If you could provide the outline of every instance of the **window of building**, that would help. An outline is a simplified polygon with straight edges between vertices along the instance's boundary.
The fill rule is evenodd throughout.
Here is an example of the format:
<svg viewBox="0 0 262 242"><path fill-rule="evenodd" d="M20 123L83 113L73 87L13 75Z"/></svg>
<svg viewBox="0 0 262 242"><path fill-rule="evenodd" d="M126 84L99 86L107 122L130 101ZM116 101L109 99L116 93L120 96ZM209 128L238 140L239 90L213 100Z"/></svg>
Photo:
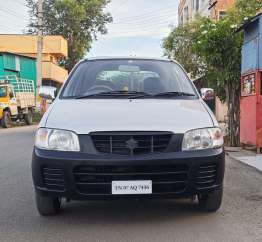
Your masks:
<svg viewBox="0 0 262 242"><path fill-rule="evenodd" d="M189 21L189 16L188 7L187 5L184 9L184 19L187 21Z"/></svg>
<svg viewBox="0 0 262 242"><path fill-rule="evenodd" d="M195 7L196 11L199 11L199 0L195 0Z"/></svg>
<svg viewBox="0 0 262 242"><path fill-rule="evenodd" d="M183 24L183 14L181 14L180 21L181 24Z"/></svg>
<svg viewBox="0 0 262 242"><path fill-rule="evenodd" d="M224 18L226 15L226 11L222 10L224 11L219 11L219 20Z"/></svg>

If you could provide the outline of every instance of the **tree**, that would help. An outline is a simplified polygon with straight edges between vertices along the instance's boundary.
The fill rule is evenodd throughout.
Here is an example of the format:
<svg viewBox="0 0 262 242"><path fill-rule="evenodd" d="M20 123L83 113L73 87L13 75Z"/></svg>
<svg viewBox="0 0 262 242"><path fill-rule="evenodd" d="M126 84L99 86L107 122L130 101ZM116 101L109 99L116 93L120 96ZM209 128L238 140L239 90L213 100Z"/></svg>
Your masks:
<svg viewBox="0 0 262 242"><path fill-rule="evenodd" d="M107 34L106 23L112 22L112 18L110 14L103 11L105 7L109 2L111 0L45 0L43 4L43 33L46 35L62 35L68 42L69 57L66 61L65 65L68 70L71 70L76 63L82 58L91 47L92 40L97 38L98 33ZM29 8L30 20L28 32L29 33L33 34L37 32L37 0L27 0L27 5Z"/></svg>
<svg viewBox="0 0 262 242"><path fill-rule="evenodd" d="M228 19L225 19L216 23L208 19L206 19L201 26L201 32L195 44L195 50L202 58L206 64L205 77L208 81L209 86L213 88L222 101L226 101L228 108L228 123L229 131L228 135L229 141L232 146L235 146L239 144L239 112L240 90L240 74L241 58L242 34L235 34L235 28Z"/></svg>
<svg viewBox="0 0 262 242"><path fill-rule="evenodd" d="M235 8L228 12L227 16L223 19L217 22L208 18L199 18L191 23L175 28L164 41L165 54L178 60L183 64L192 62L194 59L193 65L188 67L187 70L193 73L192 69L199 68L203 74L203 76L208 82L209 86L215 89L216 94L228 104L228 119L229 141L230 145L235 146L239 144L239 115L240 111L239 107L240 99L240 84L241 48L243 41L243 33L236 33L236 28L250 17L255 15L262 8L262 4L261 0L237 0ZM195 25L193 37L188 34L188 29ZM190 46L187 46L188 40L190 38ZM184 59L180 55L185 52ZM194 65L199 65L198 67Z"/></svg>
<svg viewBox="0 0 262 242"><path fill-rule="evenodd" d="M262 1L260 0L238 0L236 1L235 16L237 17L237 21L240 23L241 23L247 18L253 17L257 12L262 10Z"/></svg>
<svg viewBox="0 0 262 242"><path fill-rule="evenodd" d="M186 25L175 27L170 33L163 41L163 45L162 46L164 50L164 55L170 58L175 59L182 64L185 69L194 77L202 76L204 67L203 66L203 61L201 60L201 56L197 55L196 54L194 49L194 45L193 45L196 40L199 33L200 22L200 18L197 18L197 20L192 22L187 23Z"/></svg>

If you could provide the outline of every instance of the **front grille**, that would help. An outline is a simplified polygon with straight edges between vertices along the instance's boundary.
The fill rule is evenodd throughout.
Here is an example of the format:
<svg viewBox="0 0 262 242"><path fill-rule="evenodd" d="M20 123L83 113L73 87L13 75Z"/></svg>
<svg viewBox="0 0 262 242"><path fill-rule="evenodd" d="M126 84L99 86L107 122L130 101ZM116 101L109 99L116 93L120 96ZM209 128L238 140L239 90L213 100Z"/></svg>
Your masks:
<svg viewBox="0 0 262 242"><path fill-rule="evenodd" d="M42 170L43 182L45 187L49 190L60 191L64 191L65 189L65 184L64 175L62 169L55 167L43 167Z"/></svg>
<svg viewBox="0 0 262 242"><path fill-rule="evenodd" d="M196 188L200 190L209 188L215 185L217 177L217 164L211 163L207 163L209 164L202 165L199 167L196 179Z"/></svg>
<svg viewBox="0 0 262 242"><path fill-rule="evenodd" d="M91 136L92 140L97 151L101 153L106 153L122 155L135 155L151 153L160 152L165 152L167 148L171 138L172 134L167 132L147 133L138 133L140 132L132 133L111 133L109 134L101 132L102 133L92 133Z"/></svg>
<svg viewBox="0 0 262 242"><path fill-rule="evenodd" d="M91 195L111 195L111 187L112 181L116 181L137 180L152 180L152 184L153 194L178 193L183 192L186 188L188 180L188 174L189 170L188 166L180 164L182 165L153 166L79 166L75 168L73 172L76 185L77 188L80 193Z"/></svg>

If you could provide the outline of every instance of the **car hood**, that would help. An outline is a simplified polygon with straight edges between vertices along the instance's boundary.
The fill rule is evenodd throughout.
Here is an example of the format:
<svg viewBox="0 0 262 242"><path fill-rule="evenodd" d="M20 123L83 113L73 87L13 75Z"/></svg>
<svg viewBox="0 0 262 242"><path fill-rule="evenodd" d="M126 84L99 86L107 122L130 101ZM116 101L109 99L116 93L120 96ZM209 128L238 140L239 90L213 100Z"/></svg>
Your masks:
<svg viewBox="0 0 262 242"><path fill-rule="evenodd" d="M161 99L135 99L131 100L127 99L87 99L75 100L57 99L50 108L39 125L53 128L72 130L79 134L86 134L97 131L170 131L176 133L183 133L191 129L207 127L213 127L214 125L212 116L207 110L204 103L199 99L195 100Z"/></svg>

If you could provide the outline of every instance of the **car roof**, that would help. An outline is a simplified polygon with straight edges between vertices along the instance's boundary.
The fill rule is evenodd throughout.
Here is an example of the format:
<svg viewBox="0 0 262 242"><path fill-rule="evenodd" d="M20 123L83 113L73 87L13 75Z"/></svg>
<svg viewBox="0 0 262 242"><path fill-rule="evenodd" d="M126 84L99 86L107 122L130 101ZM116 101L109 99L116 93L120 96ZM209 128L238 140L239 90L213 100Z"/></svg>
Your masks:
<svg viewBox="0 0 262 242"><path fill-rule="evenodd" d="M167 59L169 58L153 57L145 57L129 56L114 56L110 57L106 56L102 56L100 57L93 57L83 59L85 60L113 60L124 59L141 60L150 60L163 61L170 62L173 60Z"/></svg>

